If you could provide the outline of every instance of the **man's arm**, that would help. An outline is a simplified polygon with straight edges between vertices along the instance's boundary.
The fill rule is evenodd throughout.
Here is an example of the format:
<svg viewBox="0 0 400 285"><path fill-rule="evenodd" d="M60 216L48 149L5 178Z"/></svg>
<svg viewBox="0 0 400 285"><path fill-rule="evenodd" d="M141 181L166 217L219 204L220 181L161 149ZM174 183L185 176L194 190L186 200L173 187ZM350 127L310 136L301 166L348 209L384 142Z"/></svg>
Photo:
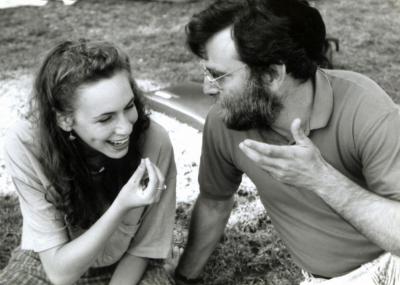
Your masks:
<svg viewBox="0 0 400 285"><path fill-rule="evenodd" d="M346 177L325 161L316 146L308 139L300 128L300 120L294 120L292 127L292 133L296 142L295 146L276 146L248 140L241 143L240 147L245 154L269 174L277 180L305 191L313 191L338 213L371 241L383 249L396 255L400 255L400 202L379 196L361 187Z"/></svg>
<svg viewBox="0 0 400 285"><path fill-rule="evenodd" d="M129 254L125 254L123 258L119 262L114 272L111 280L109 285L120 285L118 284L135 285L140 281L143 274L147 266L148 260L145 258L137 257Z"/></svg>
<svg viewBox="0 0 400 285"><path fill-rule="evenodd" d="M190 225L188 242L177 267L176 271L187 278L192 279L196 278L201 274L202 270L222 235L232 209L234 200L233 196L226 200L218 201L209 199L204 197L200 194L195 204L192 214Z"/></svg>
<svg viewBox="0 0 400 285"><path fill-rule="evenodd" d="M327 163L327 168L320 184L315 184L312 190L345 219L370 240L385 250L394 254L400 257L400 202L382 197L361 187L346 177Z"/></svg>

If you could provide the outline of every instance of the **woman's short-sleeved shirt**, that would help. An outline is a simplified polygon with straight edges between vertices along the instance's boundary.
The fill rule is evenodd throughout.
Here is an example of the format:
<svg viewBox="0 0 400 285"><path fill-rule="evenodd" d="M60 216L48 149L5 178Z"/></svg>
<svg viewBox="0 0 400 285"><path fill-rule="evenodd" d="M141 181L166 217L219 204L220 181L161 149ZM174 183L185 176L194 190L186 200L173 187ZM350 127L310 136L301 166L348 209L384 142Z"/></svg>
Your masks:
<svg viewBox="0 0 400 285"><path fill-rule="evenodd" d="M124 253L147 258L166 258L171 247L175 210L176 168L172 146L167 133L160 125L151 121L149 128L145 131L143 143L140 152L144 158L148 157L161 171L165 178L166 190L162 194L159 202L147 207L136 208L127 213L120 225L108 241L102 252L99 256L94 266L106 266L114 263L120 259ZM40 252L63 244L69 241L71 235L64 221L63 215L50 203L45 198L45 191L50 183L43 171L40 161L40 153L37 130L27 121L20 121L8 131L5 141L5 157L6 165L18 195L23 219L23 223L21 243L21 248ZM74 232L73 238L84 232L84 230L78 230Z"/></svg>

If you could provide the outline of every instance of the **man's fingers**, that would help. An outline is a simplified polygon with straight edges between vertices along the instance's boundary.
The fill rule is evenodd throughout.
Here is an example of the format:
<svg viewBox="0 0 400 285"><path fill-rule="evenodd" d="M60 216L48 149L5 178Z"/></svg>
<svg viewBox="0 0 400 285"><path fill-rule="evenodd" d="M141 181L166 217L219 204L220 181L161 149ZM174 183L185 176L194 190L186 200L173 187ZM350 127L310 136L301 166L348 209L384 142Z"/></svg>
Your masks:
<svg viewBox="0 0 400 285"><path fill-rule="evenodd" d="M304 131L301 127L301 120L298 118L297 118L292 121L291 128L292 135L297 145L298 144L303 144L308 142L309 141L307 137L304 132Z"/></svg>
<svg viewBox="0 0 400 285"><path fill-rule="evenodd" d="M252 160L257 162L260 156L260 155L258 151L252 148L247 144L243 142L239 144L240 149L242 150L244 154Z"/></svg>
<svg viewBox="0 0 400 285"><path fill-rule="evenodd" d="M291 150L290 146L286 146L274 145L269 144L255 141L253 140L247 139L240 143L239 146L243 151L243 147L245 147L252 150L256 152L261 156L273 157L278 158L283 158L290 157L291 151Z"/></svg>
<svg viewBox="0 0 400 285"><path fill-rule="evenodd" d="M260 150L252 145L254 147L250 147L245 143L240 143L239 146L246 156L264 168L268 166L274 166L278 160L279 159L270 156L264 153L265 149Z"/></svg>

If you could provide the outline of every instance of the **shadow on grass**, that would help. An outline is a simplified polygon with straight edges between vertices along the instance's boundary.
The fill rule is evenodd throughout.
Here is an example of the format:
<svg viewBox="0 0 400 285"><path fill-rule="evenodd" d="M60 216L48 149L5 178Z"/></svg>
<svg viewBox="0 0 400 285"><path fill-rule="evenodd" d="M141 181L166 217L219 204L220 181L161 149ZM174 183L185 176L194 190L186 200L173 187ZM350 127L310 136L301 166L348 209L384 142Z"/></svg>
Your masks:
<svg viewBox="0 0 400 285"><path fill-rule="evenodd" d="M0 197L0 257L0 270L6 266L12 250L19 245L20 241L22 224L22 218L19 207L18 200L16 197L9 196Z"/></svg>

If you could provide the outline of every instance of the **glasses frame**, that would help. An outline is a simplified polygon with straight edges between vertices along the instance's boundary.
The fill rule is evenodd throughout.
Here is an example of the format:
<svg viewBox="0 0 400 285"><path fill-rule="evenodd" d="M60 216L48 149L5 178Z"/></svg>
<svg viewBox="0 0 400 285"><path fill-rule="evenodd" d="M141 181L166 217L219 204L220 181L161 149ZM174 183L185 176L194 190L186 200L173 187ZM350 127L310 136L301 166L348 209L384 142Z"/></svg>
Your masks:
<svg viewBox="0 0 400 285"><path fill-rule="evenodd" d="M240 67L229 72L223 74L215 78L213 76L207 68L204 61L201 61L200 64L203 70L203 74L205 79L207 79L208 83L219 89L222 89L218 81L223 78L236 72L246 67L247 66L243 65Z"/></svg>

